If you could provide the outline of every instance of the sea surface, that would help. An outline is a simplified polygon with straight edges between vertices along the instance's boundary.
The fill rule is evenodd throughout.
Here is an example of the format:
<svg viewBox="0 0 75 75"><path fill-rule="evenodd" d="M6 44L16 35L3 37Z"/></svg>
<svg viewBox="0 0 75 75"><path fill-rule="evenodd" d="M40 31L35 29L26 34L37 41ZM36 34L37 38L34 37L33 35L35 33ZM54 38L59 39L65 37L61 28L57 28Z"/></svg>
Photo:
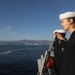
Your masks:
<svg viewBox="0 0 75 75"><path fill-rule="evenodd" d="M29 46L21 45L10 45L12 46L8 45L0 45L0 75L36 75L38 71L37 63L37 59L40 58L40 55L44 55L45 51L48 50L49 46L47 45L27 45Z"/></svg>

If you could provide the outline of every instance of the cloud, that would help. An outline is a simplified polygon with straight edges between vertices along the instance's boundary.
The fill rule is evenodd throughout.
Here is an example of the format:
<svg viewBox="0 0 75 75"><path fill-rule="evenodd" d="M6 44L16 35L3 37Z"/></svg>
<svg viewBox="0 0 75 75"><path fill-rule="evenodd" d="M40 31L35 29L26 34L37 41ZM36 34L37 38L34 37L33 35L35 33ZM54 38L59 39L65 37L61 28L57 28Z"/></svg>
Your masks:
<svg viewBox="0 0 75 75"><path fill-rule="evenodd" d="M5 29L6 31L10 31L11 29L10 25L9 27L8 25Z"/></svg>
<svg viewBox="0 0 75 75"><path fill-rule="evenodd" d="M0 27L0 33L10 33L11 31L11 26L8 26L4 27Z"/></svg>

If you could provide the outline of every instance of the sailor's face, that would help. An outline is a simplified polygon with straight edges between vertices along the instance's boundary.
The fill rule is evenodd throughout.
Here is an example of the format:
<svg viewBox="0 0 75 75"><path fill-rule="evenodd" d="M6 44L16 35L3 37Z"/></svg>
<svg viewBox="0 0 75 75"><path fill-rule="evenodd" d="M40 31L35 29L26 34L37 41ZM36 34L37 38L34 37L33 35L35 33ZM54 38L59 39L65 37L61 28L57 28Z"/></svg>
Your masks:
<svg viewBox="0 0 75 75"><path fill-rule="evenodd" d="M62 19L61 22L61 26L62 26L64 30L69 30L70 26L70 21L69 23L68 19Z"/></svg>
<svg viewBox="0 0 75 75"><path fill-rule="evenodd" d="M61 35L58 33L57 34L57 37L59 40Z"/></svg>

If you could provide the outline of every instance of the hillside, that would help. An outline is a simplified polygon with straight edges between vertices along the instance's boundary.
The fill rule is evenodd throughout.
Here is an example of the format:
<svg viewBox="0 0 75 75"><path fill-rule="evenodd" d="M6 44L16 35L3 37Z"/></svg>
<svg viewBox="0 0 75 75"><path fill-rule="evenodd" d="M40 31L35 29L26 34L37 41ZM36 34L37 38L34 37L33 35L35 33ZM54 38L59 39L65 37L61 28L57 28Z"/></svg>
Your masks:
<svg viewBox="0 0 75 75"><path fill-rule="evenodd" d="M45 40L25 40L27 39L23 40L13 41L0 41L0 45L48 45L53 41Z"/></svg>

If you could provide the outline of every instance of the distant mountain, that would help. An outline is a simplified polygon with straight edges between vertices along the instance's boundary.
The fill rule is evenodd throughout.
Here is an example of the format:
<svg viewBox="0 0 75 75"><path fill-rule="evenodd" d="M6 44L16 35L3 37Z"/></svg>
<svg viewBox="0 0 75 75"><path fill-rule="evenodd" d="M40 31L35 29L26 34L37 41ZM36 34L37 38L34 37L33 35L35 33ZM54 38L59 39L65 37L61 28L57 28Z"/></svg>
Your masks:
<svg viewBox="0 0 75 75"><path fill-rule="evenodd" d="M48 45L53 41L45 40L29 40L25 39L25 40L11 41L0 41L0 45Z"/></svg>

